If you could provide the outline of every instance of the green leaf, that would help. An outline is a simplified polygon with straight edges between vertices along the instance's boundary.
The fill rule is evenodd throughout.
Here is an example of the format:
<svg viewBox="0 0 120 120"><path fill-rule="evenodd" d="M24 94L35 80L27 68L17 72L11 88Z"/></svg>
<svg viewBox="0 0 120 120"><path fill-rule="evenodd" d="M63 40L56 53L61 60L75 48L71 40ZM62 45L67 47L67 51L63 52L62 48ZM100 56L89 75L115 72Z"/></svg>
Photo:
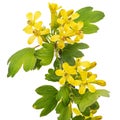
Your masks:
<svg viewBox="0 0 120 120"><path fill-rule="evenodd" d="M61 63L61 59L60 58L56 58L54 62L54 66L55 70L60 68Z"/></svg>
<svg viewBox="0 0 120 120"><path fill-rule="evenodd" d="M87 107L84 112L81 113L85 116L90 116L90 107Z"/></svg>
<svg viewBox="0 0 120 120"><path fill-rule="evenodd" d="M43 65L49 65L51 62L53 58L54 52L54 47L52 43L46 43L42 45L44 46L40 49L36 50L35 54L36 58L40 60L40 64Z"/></svg>
<svg viewBox="0 0 120 120"><path fill-rule="evenodd" d="M41 60L37 59L34 67L33 70L37 69L38 71L42 66L40 63L40 61Z"/></svg>
<svg viewBox="0 0 120 120"><path fill-rule="evenodd" d="M42 109L40 116L44 116L50 113L56 106L58 101L56 100L56 96L58 92L57 89L52 86L48 85L43 85L45 86L42 86L36 89L36 92L40 95L42 95L42 97L36 101L33 105L34 108L37 109Z"/></svg>
<svg viewBox="0 0 120 120"><path fill-rule="evenodd" d="M84 116L78 115L80 116L76 116L71 120L85 120Z"/></svg>
<svg viewBox="0 0 120 120"><path fill-rule="evenodd" d="M60 102L56 108L56 112L59 114L60 114L58 118L58 120L70 120L71 116L72 116L72 112L70 107L67 105L66 105L62 102Z"/></svg>
<svg viewBox="0 0 120 120"><path fill-rule="evenodd" d="M82 29L84 32L84 34L89 34L96 33L99 29L96 25L88 23L85 23L83 28Z"/></svg>
<svg viewBox="0 0 120 120"><path fill-rule="evenodd" d="M73 99L75 103L79 105L79 108L81 112L84 112L86 108L90 106L97 101L97 100L100 96L109 97L109 91L105 90L96 90L96 92L94 93L92 93L88 91L83 95L78 97L75 97L74 95Z"/></svg>
<svg viewBox="0 0 120 120"><path fill-rule="evenodd" d="M70 91L68 87L68 86L65 85L61 87L60 90L57 95L57 100L62 100L65 105L68 105L70 101L70 96L69 98L70 92Z"/></svg>
<svg viewBox="0 0 120 120"><path fill-rule="evenodd" d="M8 68L8 72L7 76L9 77L11 77L9 76L14 77L14 75L18 72L22 65L23 65L23 68L26 72L33 69L35 65L36 61L36 59L34 55L35 51L34 48L25 48L23 49L18 51L10 57L8 61L9 67Z"/></svg>
<svg viewBox="0 0 120 120"><path fill-rule="evenodd" d="M49 73L45 75L45 79L49 81L58 82L60 78L60 76L58 76L55 74L55 70L51 69L49 69L48 72Z"/></svg>
<svg viewBox="0 0 120 120"><path fill-rule="evenodd" d="M84 54L79 50L81 49L85 49L89 47L87 44L83 43L77 43L73 44L67 44L65 48L63 50L61 55L62 59L64 62L68 62L70 65L74 65L75 63L75 62L74 58L78 58L84 56Z"/></svg>
<svg viewBox="0 0 120 120"><path fill-rule="evenodd" d="M46 95L54 95L58 93L57 89L50 85L44 85L39 87L35 90L36 92L36 93L43 96Z"/></svg>
<svg viewBox="0 0 120 120"><path fill-rule="evenodd" d="M96 32L100 29L95 25L91 23L95 23L99 21L105 17L103 16L105 16L103 12L99 11L93 11L93 8L91 7L83 7L85 8L82 8L76 12L80 14L80 16L74 21L76 22L83 21L84 23L84 27L82 29L85 35L86 34L91 34Z"/></svg>
<svg viewBox="0 0 120 120"><path fill-rule="evenodd" d="M93 23L97 22L104 18L104 16L105 16L103 12L99 11L93 11L93 8L91 7L85 7L83 8L82 8L76 12L80 14L80 16L74 21L78 21L76 22L81 21L86 22Z"/></svg>
<svg viewBox="0 0 120 120"><path fill-rule="evenodd" d="M90 108L90 109L95 110L99 109L99 105L97 101L91 105Z"/></svg>

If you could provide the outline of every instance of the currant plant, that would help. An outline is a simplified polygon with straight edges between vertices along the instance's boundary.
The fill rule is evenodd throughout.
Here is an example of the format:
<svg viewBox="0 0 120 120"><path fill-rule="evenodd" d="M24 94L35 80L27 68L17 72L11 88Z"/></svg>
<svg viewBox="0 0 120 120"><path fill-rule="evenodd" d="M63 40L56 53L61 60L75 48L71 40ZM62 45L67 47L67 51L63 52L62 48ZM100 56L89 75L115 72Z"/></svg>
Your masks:
<svg viewBox="0 0 120 120"><path fill-rule="evenodd" d="M95 23L99 21L104 17L104 13L100 11L94 11L92 7L86 7L82 8L75 12L73 9L69 10L66 10L54 3L49 3L49 7L51 15L50 27L46 28L43 24L43 22L39 20L41 13L39 10L34 13L29 12L26 16L27 18L27 26L22 30L26 33L30 35L28 39L28 44L32 44L37 39L38 43L34 48L28 47L18 51L9 58L8 63L9 67L8 68L8 72L7 77L14 77L21 67L23 66L23 68L26 72L32 70L40 70L41 67L53 63L53 68L50 68L45 76L45 79L52 82L59 82L60 86L60 90L51 85L45 85L41 86L36 89L36 93L41 96L32 106L36 109L42 109L40 115L41 116L45 116L55 109L55 110L58 115L58 120L101 120L103 116L95 114L99 108L99 104L97 100L100 96L109 97L109 92L104 89L96 89L97 85L103 86L107 85L105 81L97 78L97 74L93 73L91 70L96 66L96 62L84 61L83 58L84 55L82 51L90 47L85 43L81 42L83 39L85 34L89 34L96 33L99 28Z"/></svg>

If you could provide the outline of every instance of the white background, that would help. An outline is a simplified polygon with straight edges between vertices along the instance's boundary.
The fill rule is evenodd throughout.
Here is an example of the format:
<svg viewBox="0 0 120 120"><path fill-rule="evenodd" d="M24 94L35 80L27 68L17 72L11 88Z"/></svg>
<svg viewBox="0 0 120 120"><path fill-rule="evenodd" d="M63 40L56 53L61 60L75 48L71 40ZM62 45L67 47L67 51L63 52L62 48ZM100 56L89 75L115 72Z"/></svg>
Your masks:
<svg viewBox="0 0 120 120"><path fill-rule="evenodd" d="M92 6L95 10L99 10L103 11L106 15L104 19L97 24L100 29L98 33L90 35L86 35L84 41L90 45L89 49L85 51L85 58L91 61L97 61L98 65L95 69L95 71L100 79L105 79L107 83L106 89L110 90L110 98L103 98L101 97L99 101L101 106L98 114L104 115L103 120L109 120L120 119L119 113L120 101L120 93L119 95L120 87L120 82L119 78L120 72L120 53L119 55L120 47L120 12L119 14L120 9L120 5L117 0L4 0L0 2L0 120L58 120L56 115L54 111L46 117L39 118L39 109L38 111L32 108L32 105L39 96L33 91L38 87L43 84L53 84L43 79L44 75L49 67L50 66L43 68L39 71L33 71L25 73L22 69L14 78L6 78L7 72L7 59L16 51L25 47L28 47L27 42L28 35L23 32L22 30L26 24L26 18L25 16L28 11L34 12L39 10L43 13L41 18L44 22L44 25L48 25L50 21L50 16L48 6L48 2L54 2L58 3L62 6L67 9L73 9L77 10L82 7L88 6ZM54 84L57 86L59 84Z"/></svg>

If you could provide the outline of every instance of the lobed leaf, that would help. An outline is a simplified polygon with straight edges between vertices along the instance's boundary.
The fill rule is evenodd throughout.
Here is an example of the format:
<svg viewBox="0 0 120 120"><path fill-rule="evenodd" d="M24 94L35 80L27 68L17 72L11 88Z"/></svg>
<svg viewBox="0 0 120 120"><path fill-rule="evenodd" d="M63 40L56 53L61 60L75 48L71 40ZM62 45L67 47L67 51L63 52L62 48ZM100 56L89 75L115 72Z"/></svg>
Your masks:
<svg viewBox="0 0 120 120"><path fill-rule="evenodd" d="M93 8L91 7L86 7L82 8L76 12L81 15L74 21L76 22L83 21L84 23L84 27L82 29L85 35L86 34L91 34L96 32L100 29L95 25L91 23L95 23L99 21L105 17L103 16L105 16L103 12L99 11L93 11Z"/></svg>
<svg viewBox="0 0 120 120"><path fill-rule="evenodd" d="M13 77L14 77L14 76L19 70L22 66L23 64L23 68L26 72L33 69L36 63L36 59L34 55L35 51L34 48L25 48L23 49L18 51L10 57L8 61L9 67L8 68L8 72L7 76L10 77L10 76Z"/></svg>
<svg viewBox="0 0 120 120"><path fill-rule="evenodd" d="M59 115L60 114L58 118L58 120L70 120L72 113L71 108L67 105L65 105L62 101L57 105L56 110L56 111Z"/></svg>
<svg viewBox="0 0 120 120"><path fill-rule="evenodd" d="M70 65L74 65L75 63L75 62L74 58L78 58L84 56L84 54L79 50L81 49L85 49L89 47L87 44L83 43L77 43L73 44L67 44L65 48L63 50L61 55L62 59L64 62L68 62Z"/></svg>
<svg viewBox="0 0 120 120"><path fill-rule="evenodd" d="M96 92L94 93L92 93L88 91L83 95L78 97L74 97L73 99L75 103L79 105L79 108L81 112L83 112L87 109L86 108L90 106L97 101L97 100L100 96L109 97L109 91L105 90L96 90Z"/></svg>
<svg viewBox="0 0 120 120"><path fill-rule="evenodd" d="M48 85L43 85L45 86L42 86L36 89L36 92L40 95L42 95L42 97L36 101L33 105L34 108L37 109L42 109L40 116L44 116L50 113L56 106L58 101L56 99L57 91L58 93L57 89L52 86Z"/></svg>
<svg viewBox="0 0 120 120"><path fill-rule="evenodd" d="M54 47L52 43L44 43L42 48L37 50L36 50L35 54L36 58L40 60L40 64L43 65L49 65L51 62L53 58L54 52Z"/></svg>
<svg viewBox="0 0 120 120"><path fill-rule="evenodd" d="M60 76L58 76L55 74L55 70L51 69L49 69L48 72L49 73L45 75L45 79L49 81L58 82L60 78Z"/></svg>
<svg viewBox="0 0 120 120"><path fill-rule="evenodd" d="M69 86L65 86L65 85L61 87L60 90L57 95L57 100L62 100L65 105L68 105L70 101L70 96L69 98L70 92L70 91L68 87Z"/></svg>

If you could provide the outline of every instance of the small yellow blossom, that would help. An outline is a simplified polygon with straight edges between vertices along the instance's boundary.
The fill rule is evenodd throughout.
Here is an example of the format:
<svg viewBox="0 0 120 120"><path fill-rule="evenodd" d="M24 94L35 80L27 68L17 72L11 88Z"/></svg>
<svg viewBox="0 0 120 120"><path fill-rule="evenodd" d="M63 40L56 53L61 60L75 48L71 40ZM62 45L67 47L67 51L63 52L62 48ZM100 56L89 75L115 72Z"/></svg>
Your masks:
<svg viewBox="0 0 120 120"><path fill-rule="evenodd" d="M84 24L83 22L77 22L79 23L74 22L70 22L70 25L75 35L74 42L79 42L82 38L83 40L84 35L82 30L81 29L83 28Z"/></svg>
<svg viewBox="0 0 120 120"><path fill-rule="evenodd" d="M76 65L77 72L84 71L82 70L88 68L92 65L91 64L89 61L81 61L82 58L77 58L75 62L75 67Z"/></svg>
<svg viewBox="0 0 120 120"><path fill-rule="evenodd" d="M77 13L72 13L75 11L73 10L66 11L65 9L61 9L59 13L59 17L60 16L57 20L57 22L61 25L68 24L72 21L73 21L79 17L79 14Z"/></svg>
<svg viewBox="0 0 120 120"><path fill-rule="evenodd" d="M33 33L32 32L32 28L36 23L36 22L41 15L42 14L38 11L37 10L34 14L30 12L26 14L27 19L28 19L27 23L28 25L22 30L25 32L29 34Z"/></svg>
<svg viewBox="0 0 120 120"><path fill-rule="evenodd" d="M55 3L48 3L49 8L52 13L57 11L57 10L61 8L61 6L59 6Z"/></svg>
<svg viewBox="0 0 120 120"><path fill-rule="evenodd" d="M66 81L70 84L74 86L76 86L80 84L79 82L81 81L77 80L73 80L75 79L71 76L73 75L77 74L76 73L75 67L73 66L71 66L67 63L63 63L62 68L63 66L63 70L59 69L55 71L56 75L58 76L62 76L59 81L61 85L62 84L65 84Z"/></svg>
<svg viewBox="0 0 120 120"><path fill-rule="evenodd" d="M58 4L53 3L49 3L48 5L51 13L51 21L50 26L51 24L51 29L52 29L57 26L57 19L58 15L57 14L57 10L58 10L62 7L57 5Z"/></svg>
<svg viewBox="0 0 120 120"><path fill-rule="evenodd" d="M91 84L97 84L98 85L105 86L106 84L107 83L103 80L96 80L96 77L98 77L94 74L92 74L89 78L88 76L88 72L84 71L80 71L81 81L79 91L80 94L84 94L86 90L87 87L90 92L95 92L96 90L94 86Z"/></svg>
<svg viewBox="0 0 120 120"><path fill-rule="evenodd" d="M39 23L35 23L34 27L29 28L30 32L31 31L33 32L29 34L33 34L28 38L28 44L32 44L37 37L37 39L39 44L42 45L43 41L42 36L47 35L45 34L49 34L50 30L46 28L42 27L42 22L37 22Z"/></svg>
<svg viewBox="0 0 120 120"><path fill-rule="evenodd" d="M69 43L73 44L74 42L69 38L74 35L73 31L72 30L68 25L63 25L65 26L61 26L58 28L59 34L53 35L51 38L52 43L53 42L57 42L58 47L61 49L63 49L65 46L66 41L68 43Z"/></svg>
<svg viewBox="0 0 120 120"><path fill-rule="evenodd" d="M56 34L51 37L51 41L53 42L57 42L58 47L61 49L63 49L65 47L65 43L73 44L77 42L79 42L80 38L81 40L82 38L81 34L79 30L82 28L80 27L79 26L77 23L76 27L79 28L75 30L75 28L73 29L70 24L65 24L64 26L60 26L58 29L58 34Z"/></svg>

